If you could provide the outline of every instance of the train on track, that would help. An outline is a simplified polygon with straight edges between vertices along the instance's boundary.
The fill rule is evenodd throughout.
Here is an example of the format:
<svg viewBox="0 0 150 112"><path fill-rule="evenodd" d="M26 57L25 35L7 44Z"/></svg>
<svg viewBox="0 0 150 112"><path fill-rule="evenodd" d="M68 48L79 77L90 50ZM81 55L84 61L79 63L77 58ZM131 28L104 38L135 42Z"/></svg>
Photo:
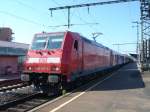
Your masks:
<svg viewBox="0 0 150 112"><path fill-rule="evenodd" d="M21 80L24 81L34 84L35 88L42 91L47 93L65 90L67 87L75 83L79 83L82 79L89 77L93 77L96 72L109 70L110 69L116 66L119 66L129 62L130 58L129 57L116 52L94 41L89 40L78 33L74 32L66 31L65 32L61 32L41 33L35 34L31 45L29 50L28 51L26 59L24 63L24 69L22 74L21 75Z"/></svg>

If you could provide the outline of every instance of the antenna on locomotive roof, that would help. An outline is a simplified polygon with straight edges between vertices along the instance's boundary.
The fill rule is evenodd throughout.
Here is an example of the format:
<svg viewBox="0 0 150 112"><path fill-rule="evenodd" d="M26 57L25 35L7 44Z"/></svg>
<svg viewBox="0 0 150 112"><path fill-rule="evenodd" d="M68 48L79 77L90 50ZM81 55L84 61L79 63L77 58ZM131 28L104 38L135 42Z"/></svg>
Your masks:
<svg viewBox="0 0 150 112"><path fill-rule="evenodd" d="M96 38L101 35L103 35L103 33L99 32L94 32L93 34L92 32L92 37L95 42L96 42Z"/></svg>

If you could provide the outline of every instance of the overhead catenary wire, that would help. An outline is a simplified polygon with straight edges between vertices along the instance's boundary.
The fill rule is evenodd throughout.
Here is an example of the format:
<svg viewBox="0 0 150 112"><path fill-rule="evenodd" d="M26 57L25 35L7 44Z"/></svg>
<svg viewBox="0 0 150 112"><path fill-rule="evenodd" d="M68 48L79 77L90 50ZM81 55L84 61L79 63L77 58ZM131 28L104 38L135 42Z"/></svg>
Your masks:
<svg viewBox="0 0 150 112"><path fill-rule="evenodd" d="M88 7L89 10L89 7L93 6L102 5L112 4L119 3L127 2L140 1L138 0L113 0L111 1L104 1L92 3L79 4L73 5L69 5L57 7L49 8L49 9L52 15L52 12L56 10L60 10L67 9L68 13L68 29L70 26L70 9L75 8Z"/></svg>
<svg viewBox="0 0 150 112"><path fill-rule="evenodd" d="M92 31L91 35L93 32L98 32L98 29L97 29L91 24L90 23L88 27L91 29L91 33ZM80 20L81 21L86 24L87 24L89 23L88 22L84 20L81 16L79 12L78 11L78 16ZM98 23L97 25L99 25Z"/></svg>
<svg viewBox="0 0 150 112"><path fill-rule="evenodd" d="M1 11L0 9L0 13L6 15L11 16L12 17L26 22L29 23L40 26L47 27L49 27L45 25L40 23L26 18L19 16L16 15L6 11Z"/></svg>
<svg viewBox="0 0 150 112"><path fill-rule="evenodd" d="M70 26L78 26L81 25L79 26L88 25L90 24L91 25L98 25L100 23L84 23L86 24L82 23L80 24L78 23L74 24L76 23L72 24L70 24ZM69 25L66 24L62 25L49 26L47 27L67 27Z"/></svg>
<svg viewBox="0 0 150 112"><path fill-rule="evenodd" d="M23 1L17 0L15 2L29 9L30 9L35 12L38 13L40 12L42 15L48 15L49 13L45 11L41 11L40 9L33 7L27 4L22 2ZM36 22L36 24L38 24L43 27L46 27L57 28L54 26L40 25L40 24ZM59 27L60 26L64 26L62 25L56 25ZM55 2L56 4L58 3L56 2ZM55 0L53 0L53 1L54 1ZM35 23L35 22L34 21L34 23Z"/></svg>
<svg viewBox="0 0 150 112"><path fill-rule="evenodd" d="M82 23L83 22L82 24L74 24L70 23L70 26L78 26L81 25L79 26L87 25L91 25L89 26L93 27L93 25L98 25L100 23L94 23L95 21L93 23L85 22L83 19ZM48 26L51 27L67 27L69 25L56 25L54 26ZM54 0L51 0L58 6L60 6L62 5ZM75 14L75 10L74 12L70 14L70 20ZM67 16L63 10L64 15L67 17ZM51 14L53 15L52 12ZM70 9L70 11L71 11L71 10ZM81 18L81 17L80 16L80 18ZM81 20L80 19L80 21L81 21Z"/></svg>
<svg viewBox="0 0 150 112"><path fill-rule="evenodd" d="M47 27L47 28L50 27L56 28L57 27L67 27L67 25L60 25L50 26L42 24L32 20L19 16L16 15L9 12L3 11L0 10L0 13L3 14L7 15L20 20L23 21L27 22L28 23L33 24L38 26ZM73 26L77 26L81 25L79 26L88 25L97 25L100 23L84 23L86 24L81 23L83 24L79 23L74 24L76 23L70 25Z"/></svg>
<svg viewBox="0 0 150 112"><path fill-rule="evenodd" d="M43 11L39 10L41 9L36 8L24 3L23 2L19 0L15 0L15 2L27 8L28 8L37 13L42 13L40 14L47 15L49 13L45 11Z"/></svg>
<svg viewBox="0 0 150 112"><path fill-rule="evenodd" d="M121 51L120 48L120 46L132 45L136 45L138 43L134 42L129 42L131 43L121 43L113 44L111 45L116 45L118 50L117 49L118 52ZM135 51L136 51L136 50L135 49Z"/></svg>
<svg viewBox="0 0 150 112"><path fill-rule="evenodd" d="M60 10L64 9L73 8L86 7L100 5L113 4L117 3L126 2L140 1L138 0L116 0L112 1L107 1L92 3L80 4L67 6L63 6L59 7L50 8L48 9L53 11L56 10Z"/></svg>
<svg viewBox="0 0 150 112"><path fill-rule="evenodd" d="M54 2L57 6L61 6L62 5L54 0L51 1ZM65 12L64 10L63 12L64 16L67 17L66 13ZM51 18L53 15L52 10L51 12Z"/></svg>
<svg viewBox="0 0 150 112"><path fill-rule="evenodd" d="M133 45L134 44L138 44L135 42L131 42L133 43L122 43L112 44L115 45L129 45L129 44Z"/></svg>

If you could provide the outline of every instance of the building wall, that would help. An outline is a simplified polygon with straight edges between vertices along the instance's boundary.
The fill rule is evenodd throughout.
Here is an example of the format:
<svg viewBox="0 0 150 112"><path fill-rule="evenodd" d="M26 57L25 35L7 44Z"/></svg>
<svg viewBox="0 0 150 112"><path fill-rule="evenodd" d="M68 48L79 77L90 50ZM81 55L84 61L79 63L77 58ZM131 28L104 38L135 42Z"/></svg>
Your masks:
<svg viewBox="0 0 150 112"><path fill-rule="evenodd" d="M13 73L17 73L18 71L18 56L0 56L0 75L5 74L8 70L8 66L10 66L9 68L9 72L10 71Z"/></svg>
<svg viewBox="0 0 150 112"><path fill-rule="evenodd" d="M11 41L12 39L12 34L13 34L11 29L6 27L1 27L0 30L0 40L5 41Z"/></svg>

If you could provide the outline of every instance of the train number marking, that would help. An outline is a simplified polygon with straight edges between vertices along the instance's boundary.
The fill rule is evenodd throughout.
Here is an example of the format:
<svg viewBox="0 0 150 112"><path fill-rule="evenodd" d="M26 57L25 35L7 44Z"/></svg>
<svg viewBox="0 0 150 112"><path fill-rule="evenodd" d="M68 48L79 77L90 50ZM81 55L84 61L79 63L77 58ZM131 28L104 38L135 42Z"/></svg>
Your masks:
<svg viewBox="0 0 150 112"><path fill-rule="evenodd" d="M39 58L39 63L47 63L47 58Z"/></svg>

